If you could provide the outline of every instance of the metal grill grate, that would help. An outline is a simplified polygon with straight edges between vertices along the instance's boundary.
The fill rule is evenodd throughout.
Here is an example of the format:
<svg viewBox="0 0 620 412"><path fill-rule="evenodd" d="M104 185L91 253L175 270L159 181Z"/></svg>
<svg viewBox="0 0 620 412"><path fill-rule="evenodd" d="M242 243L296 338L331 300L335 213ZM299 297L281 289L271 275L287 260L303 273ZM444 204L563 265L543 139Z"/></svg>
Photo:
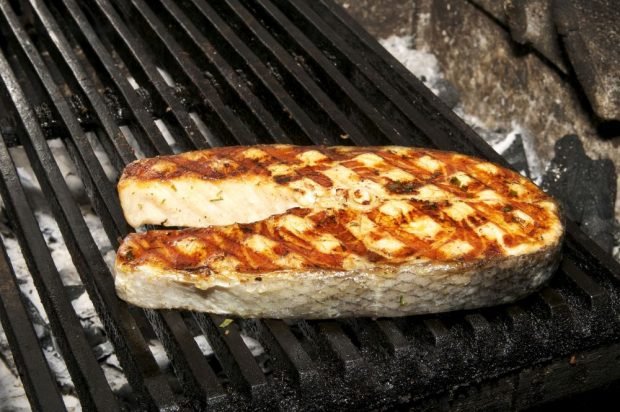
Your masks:
<svg viewBox="0 0 620 412"><path fill-rule="evenodd" d="M619 355L620 269L570 222L564 261L549 287L514 305L445 315L395 319L350 319L339 321L310 321L246 320L221 329L222 316L136 309L116 299L112 275L45 138L61 137L113 248L128 231L113 186L92 144L93 138L102 145L117 174L138 155L151 156L211 146L276 142L302 144L397 144L435 147L480 156L506 163L339 8L327 0L307 2L301 0L153 1L61 0L49 5L37 0L14 2L0 0L0 75L1 103L7 126L2 128L0 143L0 193L84 410L116 410L124 407L109 386L74 311L17 174L8 146L23 145L84 285L102 321L139 406L146 409L204 408L227 409L293 409L374 408L413 404L435 407L525 407L620 378L620 372L613 365ZM63 409L60 393L39 347L9 261L0 242L1 318L32 406L37 409ZM270 356L271 371L265 373L242 339L238 324L258 338ZM174 377L161 372L148 345L150 337L159 338L174 368ZM206 359L193 336L204 333L218 361ZM565 357L579 353L585 366L572 367ZM45 120L36 109L48 108ZM556 376L563 378L555 386L549 383Z"/></svg>

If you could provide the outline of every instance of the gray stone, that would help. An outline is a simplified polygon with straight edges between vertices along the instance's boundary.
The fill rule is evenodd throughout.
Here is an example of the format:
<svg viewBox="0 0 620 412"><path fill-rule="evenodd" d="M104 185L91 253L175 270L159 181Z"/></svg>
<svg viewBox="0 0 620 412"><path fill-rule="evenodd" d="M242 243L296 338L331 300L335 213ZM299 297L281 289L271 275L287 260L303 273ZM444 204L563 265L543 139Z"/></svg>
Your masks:
<svg viewBox="0 0 620 412"><path fill-rule="evenodd" d="M468 0L489 14L501 24L509 30L513 40L518 43L533 48L557 67L562 73L569 73L570 69L563 52L553 19L552 6L552 0Z"/></svg>
<svg viewBox="0 0 620 412"><path fill-rule="evenodd" d="M386 38L392 35L407 35L411 34L412 28L412 21L414 10L414 0L335 0L344 8L368 31L377 38Z"/></svg>
<svg viewBox="0 0 620 412"><path fill-rule="evenodd" d="M553 158L555 141L570 133L579 135L584 145L585 152L592 158L608 157L620 165L620 151L617 147L620 141L617 131L603 134L599 121L593 117L587 102L570 77L563 75L538 53L524 53L524 49L516 44L504 25L498 24L498 18L482 7L463 0L416 0L415 32L416 48L430 52L436 56L446 79L456 86L459 93L461 112L476 116L479 125L489 130L511 130L516 124L530 136L535 150L540 156L541 163L545 165ZM616 201L616 213L620 218L620 202ZM497 6L494 13L502 13Z"/></svg>
<svg viewBox="0 0 620 412"><path fill-rule="evenodd" d="M620 120L620 3L616 0L555 0L553 6L554 17L565 47L577 77L597 116L604 120Z"/></svg>
<svg viewBox="0 0 620 412"><path fill-rule="evenodd" d="M561 48L561 44L558 36L553 18L552 7L552 0L508 0L505 5L507 20L513 40L521 44L532 46L564 73L569 73L569 65L567 65Z"/></svg>

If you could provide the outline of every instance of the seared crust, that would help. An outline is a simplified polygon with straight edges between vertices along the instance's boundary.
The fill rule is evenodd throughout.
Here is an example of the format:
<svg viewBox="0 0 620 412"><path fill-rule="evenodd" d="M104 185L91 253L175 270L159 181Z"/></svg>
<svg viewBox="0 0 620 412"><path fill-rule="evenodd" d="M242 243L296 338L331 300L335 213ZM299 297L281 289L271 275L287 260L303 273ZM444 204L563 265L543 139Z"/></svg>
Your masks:
<svg viewBox="0 0 620 412"><path fill-rule="evenodd" d="M217 149L135 162L126 169L118 191L139 190L145 193L155 185L178 185L184 182L216 184L224 187L232 181L240 184L246 198L258 199L263 190L276 199L286 199L254 214L237 204L234 213L221 206L205 218L224 225L180 230L159 230L128 235L117 252L116 285L120 297L138 306L157 308L179 308L250 317L292 317L323 318L345 316L396 316L463 309L513 301L539 287L557 267L564 229L556 202L526 179L507 169L461 154L396 147L368 148L340 148L277 146ZM226 224L218 213L241 223ZM165 203L174 203L183 194L168 197ZM298 207L310 195L310 207ZM195 225L196 214L185 220ZM225 161L228 166L213 166Z"/></svg>
<svg viewBox="0 0 620 412"><path fill-rule="evenodd" d="M475 158L455 153L424 149L397 147L308 147L281 145L237 146L198 151L169 156L138 160L127 167L118 184L119 197L127 220L134 227L146 224L173 226L203 227L258 221L296 207L317 209L334 208L352 208L365 211L376 206L376 202L388 199L410 199L433 202L445 200L495 199L530 203L549 198L530 181L515 172Z"/></svg>

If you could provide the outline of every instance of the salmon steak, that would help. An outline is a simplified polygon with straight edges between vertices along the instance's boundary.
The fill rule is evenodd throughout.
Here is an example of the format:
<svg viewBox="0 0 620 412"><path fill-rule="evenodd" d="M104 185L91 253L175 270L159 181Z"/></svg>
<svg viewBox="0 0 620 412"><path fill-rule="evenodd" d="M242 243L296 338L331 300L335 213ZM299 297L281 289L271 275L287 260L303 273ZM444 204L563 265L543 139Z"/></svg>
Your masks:
<svg viewBox="0 0 620 412"><path fill-rule="evenodd" d="M115 283L118 295L129 303L148 308L175 308L246 317L291 318L328 318L362 316L400 316L477 308L515 301L540 287L556 271L565 230L557 203L526 177L490 162L457 153L405 147L340 147L264 145L225 147L139 160L127 166L118 184L119 197L127 220L133 227L149 224L175 227L130 234L122 242L115 262Z"/></svg>

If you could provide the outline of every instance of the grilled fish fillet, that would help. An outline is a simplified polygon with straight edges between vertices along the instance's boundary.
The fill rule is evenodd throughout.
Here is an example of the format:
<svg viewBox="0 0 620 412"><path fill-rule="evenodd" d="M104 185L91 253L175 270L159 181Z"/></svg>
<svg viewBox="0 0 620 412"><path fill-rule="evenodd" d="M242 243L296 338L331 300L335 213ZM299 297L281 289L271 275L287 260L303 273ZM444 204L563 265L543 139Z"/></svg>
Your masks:
<svg viewBox="0 0 620 412"><path fill-rule="evenodd" d="M513 301L539 287L556 269L564 230L556 203L528 180L514 172L478 159L454 153L399 147L352 148L276 146L222 148L138 161L128 166L118 186L128 221L135 226L147 223L192 226L219 225L180 230L157 230L129 235L117 251L115 286L120 297L139 306L151 308L177 308L248 317L294 318L326 318L356 316L398 316L474 308Z"/></svg>

